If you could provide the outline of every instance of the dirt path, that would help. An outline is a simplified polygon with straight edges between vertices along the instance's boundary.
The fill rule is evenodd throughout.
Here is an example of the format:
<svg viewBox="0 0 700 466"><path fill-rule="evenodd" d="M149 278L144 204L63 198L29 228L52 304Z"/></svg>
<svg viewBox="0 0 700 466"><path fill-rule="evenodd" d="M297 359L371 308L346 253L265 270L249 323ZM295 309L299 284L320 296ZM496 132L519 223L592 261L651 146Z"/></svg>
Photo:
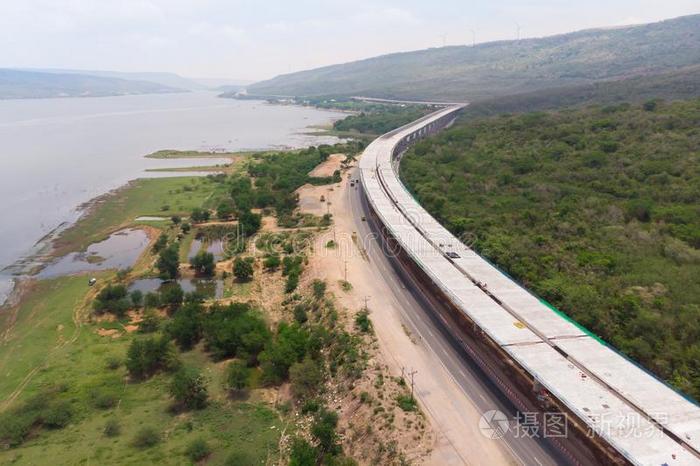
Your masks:
<svg viewBox="0 0 700 466"><path fill-rule="evenodd" d="M336 170L340 169L342 161L346 158L345 154L339 153L337 154L331 154L326 161L320 164L316 167L310 172L309 171L309 176L314 177L325 177L332 176L335 171Z"/></svg>
<svg viewBox="0 0 700 466"><path fill-rule="evenodd" d="M478 427L480 412L458 385L433 351L425 345L420 337L410 333L410 325L402 314L402 304L383 274L366 254L357 247L362 243L352 236L355 226L350 195L357 195L350 186L345 175L340 188L336 184L333 190L308 189L300 193L300 206L312 205L322 192L331 203L330 208L335 223L331 229L317 237L315 243L315 253L310 260L309 273L324 278L329 282L329 288L339 299L341 304L352 311L362 309L364 298L369 296L368 305L379 342L379 347L392 375L401 375L403 370L416 370L420 376L416 378L416 393L422 407L426 413L437 439L432 454L427 463L443 465L472 464L510 464L511 460L500 442L488 439L481 434ZM339 285L346 275L353 288L350 292L343 291ZM329 240L335 240L336 247L331 249L324 247Z"/></svg>

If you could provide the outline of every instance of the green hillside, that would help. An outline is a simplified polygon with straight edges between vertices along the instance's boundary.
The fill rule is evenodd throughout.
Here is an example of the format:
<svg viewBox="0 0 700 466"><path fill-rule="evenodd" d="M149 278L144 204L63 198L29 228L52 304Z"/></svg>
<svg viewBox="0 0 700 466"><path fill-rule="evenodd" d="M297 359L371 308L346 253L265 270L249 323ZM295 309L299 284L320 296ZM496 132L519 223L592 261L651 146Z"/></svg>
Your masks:
<svg viewBox="0 0 700 466"><path fill-rule="evenodd" d="M401 176L423 205L454 233L474 239L474 247L530 289L686 393L700 399L700 149L700 99L667 103L652 101L639 105L623 104L469 120L417 144L402 161Z"/></svg>
<svg viewBox="0 0 700 466"><path fill-rule="evenodd" d="M679 100L700 97L700 65L653 75L637 76L623 79L609 80L586 84L545 89L521 94L490 98L469 105L462 113L465 119L474 117L493 116L506 113L517 113L555 109L563 107L581 106L594 104L603 105L619 104L623 102L640 103L650 99Z"/></svg>
<svg viewBox="0 0 700 466"><path fill-rule="evenodd" d="M646 25L622 28L589 30L543 38L488 43L475 46L454 46L387 55L354 62L283 75L248 87L248 92L258 95L281 95L304 96L333 95L359 95L389 98L475 101L492 97L515 94L553 87L580 85L600 80L658 73L700 64L700 14Z"/></svg>

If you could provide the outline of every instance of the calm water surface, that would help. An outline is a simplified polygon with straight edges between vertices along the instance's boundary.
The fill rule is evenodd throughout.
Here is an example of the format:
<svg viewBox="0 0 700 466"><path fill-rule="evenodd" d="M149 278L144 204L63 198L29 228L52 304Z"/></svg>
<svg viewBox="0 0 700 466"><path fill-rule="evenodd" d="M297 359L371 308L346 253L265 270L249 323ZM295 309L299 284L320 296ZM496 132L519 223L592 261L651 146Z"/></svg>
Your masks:
<svg viewBox="0 0 700 466"><path fill-rule="evenodd" d="M0 271L31 251L36 242L63 222L71 222L77 218L79 205L132 179L142 176L164 176L143 171L149 168L203 164L201 160L194 163L186 161L144 159L144 155L161 149L236 150L282 147L297 147L335 141L331 138L320 138L302 134L308 126L328 123L341 115L336 113L309 108L270 105L259 101L241 101L217 98L213 92L112 97L21 100L0 101L0 241ZM0 281L0 302L8 283Z"/></svg>

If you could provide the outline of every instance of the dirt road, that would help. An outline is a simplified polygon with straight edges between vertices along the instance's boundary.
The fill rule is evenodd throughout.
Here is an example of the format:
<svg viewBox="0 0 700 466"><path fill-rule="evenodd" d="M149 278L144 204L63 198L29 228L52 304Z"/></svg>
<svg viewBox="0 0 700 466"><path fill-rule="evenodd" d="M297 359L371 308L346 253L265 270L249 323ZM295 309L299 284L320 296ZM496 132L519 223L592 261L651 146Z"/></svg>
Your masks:
<svg viewBox="0 0 700 466"><path fill-rule="evenodd" d="M445 351L444 348L436 348L427 343L430 335L423 336L420 328L408 317L407 308L417 306L416 302L407 298L408 294L386 265L362 249L362 238L353 237L353 232L361 231L362 226L357 223L362 215L358 211L358 193L345 177L340 185L306 188L299 203L313 213L329 207L334 219L334 225L329 231L318 236L309 268L309 273L327 279L330 288L344 306L353 311L361 310L366 298L382 353L393 375L416 371L414 377L416 395L436 434L437 439L429 463L444 465L475 464L520 464L502 441L489 439L481 433L479 427L480 411L443 363L436 351ZM346 278L352 285L352 292L342 291L338 282ZM324 206L319 199L322 194L331 206ZM325 247L330 240L334 240L336 248Z"/></svg>

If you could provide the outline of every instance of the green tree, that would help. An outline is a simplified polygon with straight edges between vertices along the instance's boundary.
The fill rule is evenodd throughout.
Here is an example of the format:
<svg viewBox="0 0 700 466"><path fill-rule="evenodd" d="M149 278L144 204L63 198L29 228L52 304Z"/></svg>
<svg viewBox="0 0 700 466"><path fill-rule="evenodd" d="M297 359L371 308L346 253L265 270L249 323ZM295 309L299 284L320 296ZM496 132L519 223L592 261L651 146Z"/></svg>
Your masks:
<svg viewBox="0 0 700 466"><path fill-rule="evenodd" d="M179 308L183 301L184 297L184 292L182 288L179 283L175 282L169 282L162 285L159 293L159 301L161 305L170 307L171 309L175 309Z"/></svg>
<svg viewBox="0 0 700 466"><path fill-rule="evenodd" d="M166 280L171 280L177 278L179 274L179 252L177 244L173 244L160 251L159 258L156 265L160 272L160 278Z"/></svg>
<svg viewBox="0 0 700 466"><path fill-rule="evenodd" d="M237 280L244 282L251 280L253 275L253 269L252 265L250 261L240 257L238 257L234 260L233 267L233 273Z"/></svg>
<svg viewBox="0 0 700 466"><path fill-rule="evenodd" d="M136 339L132 341L127 351L126 367L131 377L137 380L148 378L160 370L172 370L178 367L179 363L175 349L170 341L165 337L148 337L150 338Z"/></svg>
<svg viewBox="0 0 700 466"><path fill-rule="evenodd" d="M181 367L174 375L169 390L170 393L177 403L188 409L201 409L205 407L207 401L208 395L205 378L198 370L192 367Z"/></svg>
<svg viewBox="0 0 700 466"><path fill-rule="evenodd" d="M307 356L301 362L297 362L292 365L289 370L289 374L291 385L292 394L298 399L308 398L317 392L321 386L323 381L323 373L321 369L322 362L314 360Z"/></svg>
<svg viewBox="0 0 700 466"><path fill-rule="evenodd" d="M201 305L197 303L188 303L176 311L167 326L166 333L175 340L178 346L183 350L189 350L199 341L202 335L202 314L203 310Z"/></svg>
<svg viewBox="0 0 700 466"><path fill-rule="evenodd" d="M311 427L311 434L317 441L319 445L319 449L324 453L335 455L339 454L341 450L338 444L338 436L336 430L338 420L338 416L336 412L322 408L316 415Z"/></svg>
<svg viewBox="0 0 700 466"><path fill-rule="evenodd" d="M215 264L214 255L206 251L202 250L190 259L190 263L196 274L204 276L212 276L214 272L215 268Z"/></svg>
<svg viewBox="0 0 700 466"><path fill-rule="evenodd" d="M143 300L143 293L142 291L137 289L138 290L134 290L129 294L131 303L133 304L133 306L138 308L142 306Z"/></svg>
<svg viewBox="0 0 700 466"><path fill-rule="evenodd" d="M96 312L101 314L107 312L111 313L120 318L124 316L129 308L131 303L127 297L128 294L127 289L124 285L106 285L98 294L93 304L93 308Z"/></svg>
<svg viewBox="0 0 700 466"><path fill-rule="evenodd" d="M261 225L261 215L252 213L250 210L245 210L239 214L238 220L239 230L242 236L246 237L250 236L254 234L260 229Z"/></svg>
<svg viewBox="0 0 700 466"><path fill-rule="evenodd" d="M226 375L227 385L230 390L239 391L244 390L248 385L249 370L241 361L233 361L228 365Z"/></svg>
<svg viewBox="0 0 700 466"><path fill-rule="evenodd" d="M153 246L152 249L154 253L158 253L162 251L162 250L166 248L168 242L168 238L167 234L163 233L161 233L156 241Z"/></svg>
<svg viewBox="0 0 700 466"><path fill-rule="evenodd" d="M292 442L290 457L289 466L315 466L317 463L318 453L317 449L304 439L296 437Z"/></svg>
<svg viewBox="0 0 700 466"><path fill-rule="evenodd" d="M222 220L226 220L231 218L235 211L234 206L232 201L222 201L218 206L216 210L217 212L217 217Z"/></svg>
<svg viewBox="0 0 700 466"><path fill-rule="evenodd" d="M210 212L207 210L198 208L194 208L191 213L190 218L193 223L200 223L208 221L210 217Z"/></svg>

